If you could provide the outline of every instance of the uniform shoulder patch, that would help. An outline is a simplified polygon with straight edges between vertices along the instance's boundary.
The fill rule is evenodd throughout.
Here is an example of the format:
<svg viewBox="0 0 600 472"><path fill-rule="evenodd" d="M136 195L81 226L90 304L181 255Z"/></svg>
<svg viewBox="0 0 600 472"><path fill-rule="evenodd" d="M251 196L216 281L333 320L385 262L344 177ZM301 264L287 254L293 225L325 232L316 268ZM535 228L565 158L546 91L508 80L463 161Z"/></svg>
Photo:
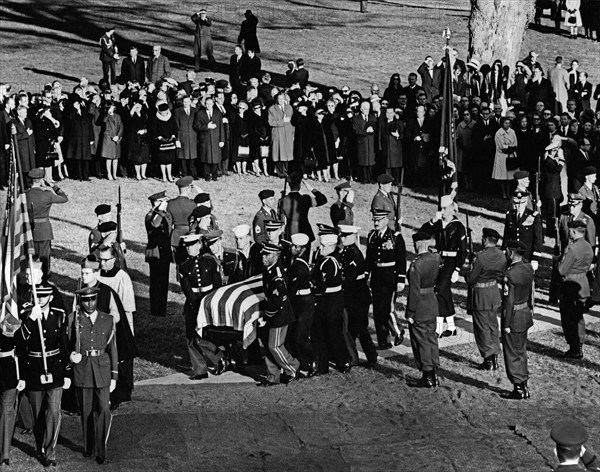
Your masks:
<svg viewBox="0 0 600 472"><path fill-rule="evenodd" d="M256 225L254 229L254 230L256 234L260 234L261 233L261 229L260 225Z"/></svg>

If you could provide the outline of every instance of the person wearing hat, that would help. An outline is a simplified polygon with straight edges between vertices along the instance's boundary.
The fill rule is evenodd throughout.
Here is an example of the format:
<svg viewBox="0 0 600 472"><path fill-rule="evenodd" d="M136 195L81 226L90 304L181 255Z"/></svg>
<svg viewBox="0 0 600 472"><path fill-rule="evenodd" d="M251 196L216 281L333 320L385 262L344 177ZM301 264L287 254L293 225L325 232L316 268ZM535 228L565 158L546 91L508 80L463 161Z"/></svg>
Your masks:
<svg viewBox="0 0 600 472"><path fill-rule="evenodd" d="M111 247L116 255L115 265L120 269L127 270L127 266L125 256L121 246L117 240L117 235L118 225L113 221L107 221L97 226L101 236L101 240L94 251L90 253L98 257L102 247Z"/></svg>
<svg viewBox="0 0 600 472"><path fill-rule="evenodd" d="M561 205L567 203L567 181L566 164L564 152L562 148L562 141L561 137L555 135L552 142L546 147L542 159L542 180L544 184L542 188L542 211L545 220L557 220L561 212ZM533 132L539 137L543 134L543 127L536 127L534 122Z"/></svg>
<svg viewBox="0 0 600 472"><path fill-rule="evenodd" d="M385 172L393 177L396 184L400 183L404 166L403 147L405 124L402 120L397 117L393 106L385 109L378 122L378 132L381 149L381 165Z"/></svg>
<svg viewBox="0 0 600 472"><path fill-rule="evenodd" d="M314 279L316 300L315 316L313 322L313 345L317 359L317 374L324 374L329 372L329 359L332 358L338 370L345 373L351 370L350 355L346 341L346 335L347 331L345 327L344 310L343 276L340 264L335 254L339 237L335 234L325 234L320 236L320 252L315 264L313 275Z"/></svg>
<svg viewBox="0 0 600 472"><path fill-rule="evenodd" d="M161 100L156 103L156 112L153 116L149 117L148 124L148 136L152 153L153 159L160 167L163 182L174 182L172 175L172 167L175 161L177 152L177 138L178 134L177 123L168 103Z"/></svg>
<svg viewBox="0 0 600 472"><path fill-rule="evenodd" d="M533 198L531 194L529 189L530 183L530 176L528 171L522 170L518 170L514 173L513 177L516 183L516 187L515 191L521 192L527 195L527 209L534 210ZM514 209L514 204L510 206ZM539 208L536 209L539 211ZM540 203L541 206L541 200Z"/></svg>
<svg viewBox="0 0 600 472"><path fill-rule="evenodd" d="M46 467L57 464L55 450L61 423L61 401L63 389L68 390L71 385L69 357L68 325L65 312L52 306L53 290L51 286L42 283L36 286L37 302L25 304L20 313L20 318L24 321L16 333L16 342L20 344L26 356L22 359L24 376L33 413L34 423L33 431L35 439L36 452L39 456L42 464ZM46 363L44 365L41 341L44 342Z"/></svg>
<svg viewBox="0 0 600 472"><path fill-rule="evenodd" d="M518 190L512 193L512 201L513 209L508 211L505 216L503 239L504 249L507 242L512 240L521 241L526 245L526 251L524 255L525 260L532 263L534 270L537 270L543 247L544 240L542 223L540 213L529 208L527 203L531 201L531 194L527 191Z"/></svg>
<svg viewBox="0 0 600 472"><path fill-rule="evenodd" d="M213 97L207 97L204 102L205 108L197 111L193 127L199 136L200 148L199 160L204 166L204 176L207 181L211 180L216 181L218 178L222 155L221 149L225 144L225 131L223 121L223 115L216 105Z"/></svg>
<svg viewBox="0 0 600 472"><path fill-rule="evenodd" d="M90 232L88 239L89 252L92 253L102 245L102 236L98 228L102 224L111 220L110 214L111 212L111 206L106 204L99 204L95 209L95 213L97 217L97 225Z"/></svg>
<svg viewBox="0 0 600 472"><path fill-rule="evenodd" d="M470 304L475 340L483 360L478 369L483 370L498 370L498 355L501 351L499 340L500 336L498 324L498 319L501 309L501 296L499 285L503 279L506 266L506 256L497 246L500 235L496 230L489 228L484 228L482 238L483 250L477 253L464 276L465 280L469 286Z"/></svg>
<svg viewBox="0 0 600 472"><path fill-rule="evenodd" d="M356 347L356 339L360 341L362 349L367 359L367 365L371 367L377 363L377 352L368 329L369 319L369 310L371 303L371 293L368 286L365 259L357 244L359 237L359 227L351 225L338 225L342 247L339 256L339 261L341 266L343 281L342 285L344 294L344 305L347 315L350 354L353 365L358 365L358 353Z"/></svg>
<svg viewBox="0 0 600 472"><path fill-rule="evenodd" d="M172 225L170 229L170 241L174 256L174 261L177 266L181 261L185 259L185 252L178 249L180 242L182 236L188 233L189 229L189 219L196 206L194 202L191 198L195 196L196 190L193 184L193 177L187 176L179 179L175 182L179 191L179 195L169 200L165 212ZM179 268L176 266L176 273L179 274Z"/></svg>
<svg viewBox="0 0 600 472"><path fill-rule="evenodd" d="M179 278L182 290L186 298L184 308L185 328L187 344L193 371L191 380L201 380L208 377L208 366L212 368L215 375L221 374L225 369L222 351L212 343L199 337L196 331L196 323L198 311L202 298L212 291L222 286L221 270L218 261L214 258L202 254L202 238L199 234L182 235L182 244L188 255L187 260L180 265Z"/></svg>
<svg viewBox="0 0 600 472"><path fill-rule="evenodd" d="M232 231L234 234L236 242L236 249L224 249L223 264L223 269L224 273L228 278L228 283L231 284L239 282L261 273L262 269L262 265L260 251L262 245L252 241L251 229L249 225L244 224L234 227Z"/></svg>
<svg viewBox="0 0 600 472"><path fill-rule="evenodd" d="M203 8L192 15L191 20L195 25L194 46L195 72L199 72L201 68L201 59L202 55L206 55L210 65L210 69L214 70L216 66L216 60L213 53L213 45L211 33L212 20L208 18L206 9Z"/></svg>
<svg viewBox="0 0 600 472"><path fill-rule="evenodd" d="M594 250L594 254L597 254L596 228L592 217L583 212L583 202L584 198L578 193L570 193L568 196L568 210L562 214L561 214L559 222L559 230L561 246L564 254L570 240L570 234L569 223L575 221L582 221L585 227L585 240L591 245Z"/></svg>
<svg viewBox="0 0 600 472"><path fill-rule="evenodd" d="M288 295L288 289L282 265L279 259L281 252L281 247L271 243L264 243L261 253L264 268L262 277L265 295L263 315L263 319L266 323L263 329L259 330L262 343L267 348L265 359L268 375L260 384L270 386L282 383L288 383L298 378L300 365L299 361L289 353L285 345L288 328L295 320Z"/></svg>
<svg viewBox="0 0 600 472"><path fill-rule="evenodd" d="M223 270L224 254L224 250L222 244L222 240L223 230L212 230L202 235L203 243L207 250L202 256L203 257L214 260L216 262L220 275L223 280L223 284L227 284L227 278L226 278Z"/></svg>
<svg viewBox="0 0 600 472"><path fill-rule="evenodd" d="M83 434L84 456L90 457L96 454L97 464L107 463L107 445L112 419L110 408L110 393L115 390L118 376L118 358L116 340L115 319L109 314L98 310L97 305L99 288L85 287L76 291L77 306L74 312L69 316L70 356L73 372L73 381L79 405Z"/></svg>
<svg viewBox="0 0 600 472"><path fill-rule="evenodd" d="M439 312L439 306L435 292L435 287L442 261L439 253L429 251L436 243L431 233L418 232L413 235L416 257L412 262L408 271L407 276L409 287L407 296L406 317L408 323L412 350L418 369L423 373L418 385L422 387L431 388L439 385L437 370L439 366L439 356L438 337L436 331L436 322Z"/></svg>
<svg viewBox="0 0 600 472"><path fill-rule="evenodd" d="M458 207L450 194L442 197L440 202L441 210L434 219L424 224L419 230L433 235L436 242L436 247L442 258L443 265L439 273L436 289L439 305L439 313L436 330L441 337L456 336L457 332L454 319L455 311L452 294L451 286L458 281L459 273L467 257L467 244L466 229L457 216ZM444 320L447 324L446 330L443 330Z"/></svg>
<svg viewBox="0 0 600 472"><path fill-rule="evenodd" d="M344 181L343 183L339 184L335 187L338 196L338 200L334 202L330 209L330 216L333 226L336 227L341 224L346 225L352 225L354 222L354 215L353 211L354 203L354 190L352 189L350 181Z"/></svg>
<svg viewBox="0 0 600 472"><path fill-rule="evenodd" d="M560 300L559 305L563 332L570 349L564 354L566 358L583 359L583 346L585 339L585 325L584 314L587 310L587 303L590 296L590 287L587 275L594 258L594 251L585 237L586 225L581 219L568 222L569 242L558 264L558 271L562 278L560 289Z"/></svg>
<svg viewBox="0 0 600 472"><path fill-rule="evenodd" d="M271 158L274 164L277 177L281 178L286 176L288 171L288 163L293 160L294 128L291 123L293 111L285 92L279 92L275 98L275 102L272 106L268 108L268 122L271 129ZM312 136L315 141L317 136ZM333 148L334 156L335 158L335 151Z"/></svg>
<svg viewBox="0 0 600 472"><path fill-rule="evenodd" d="M258 195L261 202L261 207L254 217L252 225L253 237L255 242L261 244L268 240L265 230L265 221L270 219L273 220L277 219L277 213L275 207L275 192L269 189L265 189L260 191Z"/></svg>
<svg viewBox="0 0 600 472"><path fill-rule="evenodd" d="M27 203L27 207L32 224L33 242L35 252L43 263L44 277L48 278L51 268L51 245L53 238L53 232L49 217L51 209L53 204L62 204L68 202L68 197L56 184L52 189L44 188L44 178L45 174L43 168L36 168L31 170L28 174L31 180L31 188L25 192Z"/></svg>
<svg viewBox="0 0 600 472"><path fill-rule="evenodd" d="M204 206L198 206L193 210L189 220L189 233L205 234L211 231L219 229L210 207Z"/></svg>
<svg viewBox="0 0 600 472"><path fill-rule="evenodd" d="M170 240L170 232L172 224L171 214L167 212L168 199L165 190L152 195L148 198L152 207L145 217L145 227L147 234L147 243L145 253L145 260L149 266L150 282L149 286L150 306L150 315L166 317L169 283L170 264L174 260Z"/></svg>
<svg viewBox="0 0 600 472"><path fill-rule="evenodd" d="M115 29L114 26L107 26L104 30L104 34L100 40L100 45L101 49L100 54L100 61L102 62L103 80L110 85L115 84L116 74L116 64L119 59L118 48L115 41L114 36Z"/></svg>
<svg viewBox="0 0 600 472"><path fill-rule="evenodd" d="M600 199L600 191L595 184L597 177L597 169L593 166L587 166L584 170L585 180L578 192L584 199L582 208L585 213L591 216L597 228L599 221L598 215L598 203Z"/></svg>
<svg viewBox="0 0 600 472"><path fill-rule="evenodd" d="M239 35L237 41L240 44L244 43L246 50L251 49L255 51L256 53L260 53L260 49L259 44L257 37L257 30L258 20L256 16L248 9L244 14L245 20L241 23L241 27Z"/></svg>
<svg viewBox="0 0 600 472"><path fill-rule="evenodd" d="M385 173L378 176L377 180L378 186L378 190L371 202L371 212L375 209L382 209L389 212L388 226L394 232L397 228L396 220L397 206L392 191L393 177L390 175Z"/></svg>
<svg viewBox="0 0 600 472"><path fill-rule="evenodd" d="M406 262L406 247L401 232L390 230L389 225L390 212L384 209L371 209L374 228L369 234L367 239L366 260L366 271L370 276L370 284L373 300L373 316L376 330L379 349L388 349L392 347L390 340L390 334L394 336L394 345L400 345L404 337L404 330L400 330L393 309L395 305L395 297L405 288Z"/></svg>
<svg viewBox="0 0 600 472"><path fill-rule="evenodd" d="M600 470L600 459L584 446L589 437L588 433L582 424L574 420L561 420L553 425L550 432L550 437L556 444L554 451L560 463L558 467L553 470L556 472L595 471Z"/></svg>
<svg viewBox="0 0 600 472"><path fill-rule="evenodd" d="M527 339L527 332L533 325L532 288L534 270L530 263L522 259L527 248L523 242L513 240L506 243L506 253L509 264L503 279L503 307L501 318L502 341L504 350L504 360L507 377L513 385L513 391L509 394L508 398L520 400L530 398L527 382L529 378L526 347Z"/></svg>

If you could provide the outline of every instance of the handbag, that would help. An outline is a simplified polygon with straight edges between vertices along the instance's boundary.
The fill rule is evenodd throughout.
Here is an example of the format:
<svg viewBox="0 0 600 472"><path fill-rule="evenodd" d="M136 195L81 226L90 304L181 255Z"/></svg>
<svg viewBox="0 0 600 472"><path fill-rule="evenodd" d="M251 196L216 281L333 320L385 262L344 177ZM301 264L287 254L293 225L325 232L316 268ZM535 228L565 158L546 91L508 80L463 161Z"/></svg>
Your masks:
<svg viewBox="0 0 600 472"><path fill-rule="evenodd" d="M513 153L512 153L507 157L506 162L506 167L508 171L512 171L518 169L519 167L519 160L517 156Z"/></svg>
<svg viewBox="0 0 600 472"><path fill-rule="evenodd" d="M269 155L269 146L260 146L260 153L262 158L267 158Z"/></svg>
<svg viewBox="0 0 600 472"><path fill-rule="evenodd" d="M576 15L572 15L567 19L567 23L569 24L573 24L573 25L577 23Z"/></svg>
<svg viewBox="0 0 600 472"><path fill-rule="evenodd" d="M163 143L159 145L159 151L163 152L168 151L176 150L176 145L174 142L170 142L168 143Z"/></svg>
<svg viewBox="0 0 600 472"><path fill-rule="evenodd" d="M246 158L249 157L250 153L250 149L249 146L244 146L240 145L239 147L238 145L238 157Z"/></svg>
<svg viewBox="0 0 600 472"><path fill-rule="evenodd" d="M56 142L54 141L53 140L46 155L46 160L51 161L57 161L60 157L58 152L56 148Z"/></svg>

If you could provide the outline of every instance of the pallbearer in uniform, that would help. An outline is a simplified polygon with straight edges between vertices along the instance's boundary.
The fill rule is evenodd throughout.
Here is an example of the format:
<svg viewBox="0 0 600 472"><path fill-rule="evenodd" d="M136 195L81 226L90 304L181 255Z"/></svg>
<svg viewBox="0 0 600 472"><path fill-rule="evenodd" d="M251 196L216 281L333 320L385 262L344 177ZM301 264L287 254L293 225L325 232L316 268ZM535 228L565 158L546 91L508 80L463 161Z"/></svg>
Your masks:
<svg viewBox="0 0 600 472"><path fill-rule="evenodd" d="M533 326L532 287L534 273L532 265L522 259L527 249L525 243L518 241L508 241L506 252L509 262L509 266L504 277L503 290L504 299L501 324L505 366L508 379L513 385L513 390L508 397L512 399L525 399L530 397L527 383L529 376L526 345L528 329Z"/></svg>
<svg viewBox="0 0 600 472"><path fill-rule="evenodd" d="M406 249L404 240L400 232L396 232L390 229L388 224L391 216L388 210L371 209L374 229L368 236L366 255L366 272L370 274L370 283L373 299L373 314L377 336L379 349L388 349L392 347L390 340L390 334L394 335L394 345L400 345L403 339L404 331L399 329L395 316L392 310L396 294L404 290L406 269Z"/></svg>
<svg viewBox="0 0 600 472"><path fill-rule="evenodd" d="M111 221L111 206L106 204L100 204L95 209L95 213L97 217L98 223L91 231L88 238L89 253L92 253L102 245L102 236L98 228L101 224L106 222Z"/></svg>
<svg viewBox="0 0 600 472"><path fill-rule="evenodd" d="M506 265L506 255L496 246L500 237L498 232L490 228L483 228L483 243L484 249L476 255L465 276L465 280L471 289L471 307L473 319L474 336L480 353L483 358L483 363L478 367L482 370L498 370L497 358L500 351L498 319L501 309L501 295L499 287L502 282Z"/></svg>
<svg viewBox="0 0 600 472"><path fill-rule="evenodd" d="M367 282L366 266L364 257L357 245L360 227L340 224L338 227L343 247L339 256L343 278L344 304L348 319L348 332L352 342L350 347L354 350L354 358L358 358L355 342L358 337L366 357L368 366L374 366L377 362L377 352L368 329L369 319L369 308L371 304L371 294Z"/></svg>
<svg viewBox="0 0 600 472"><path fill-rule="evenodd" d="M166 316L168 295L170 265L173 260L170 238L170 232L172 224L170 214L166 212L167 202L166 192L162 191L149 197L152 207L145 219L145 226L148 238L145 254L145 260L149 265L150 285L149 289L150 301L150 314L154 316Z"/></svg>
<svg viewBox="0 0 600 472"><path fill-rule="evenodd" d="M512 193L512 198L513 208L506 213L503 240L504 249L507 241L522 241L526 247L526 251L524 255L524 259L530 262L536 271L538 267L538 260L541 256L544 241L542 223L541 217L538 211L533 210L528 207L530 196L529 192L518 190Z"/></svg>
<svg viewBox="0 0 600 472"><path fill-rule="evenodd" d="M332 206L330 210L330 216L333 226L336 227L341 224L348 225L354 225L354 215L353 211L354 203L354 192L349 181L346 181L334 187L338 195L338 199Z"/></svg>
<svg viewBox="0 0 600 472"><path fill-rule="evenodd" d="M228 283L231 284L245 280L262 272L262 257L260 253L261 245L252 241L251 229L249 225L241 224L232 229L236 242L236 249L224 249L224 255L223 270L228 279Z"/></svg>
<svg viewBox="0 0 600 472"><path fill-rule="evenodd" d="M97 310L97 299L100 289L93 287L86 287L76 292L78 305L76 311L69 316L70 345L71 349L70 359L73 366L73 380L80 410L85 457L92 457L95 453L97 464L107 463L107 443L113 416L110 410L110 393L116 389L118 373L118 356L116 338L115 320L111 315Z"/></svg>
<svg viewBox="0 0 600 472"><path fill-rule="evenodd" d="M435 286L442 263L442 259L439 254L430 252L429 248L435 245L434 237L424 232L418 232L413 237L417 255L410 267L407 277L409 286L407 298L406 316L409 326L410 340L417 367L423 373L418 385L422 387L431 388L439 385L437 370L439 366L439 358L438 337L436 333L436 323L439 307L435 292Z"/></svg>
<svg viewBox="0 0 600 472"><path fill-rule="evenodd" d="M69 358L68 322L64 311L51 306L52 294L52 287L39 284L36 288L38 299L38 305L26 304L21 312L23 323L17 332L17 343L22 343L26 358L22 360L22 368L34 416L34 432L37 456L45 467L57 465L55 450L61 423L61 401L63 389L69 389L71 384ZM44 343L46 362L44 366L41 341ZM43 334L40 333L38 320L41 320Z"/></svg>

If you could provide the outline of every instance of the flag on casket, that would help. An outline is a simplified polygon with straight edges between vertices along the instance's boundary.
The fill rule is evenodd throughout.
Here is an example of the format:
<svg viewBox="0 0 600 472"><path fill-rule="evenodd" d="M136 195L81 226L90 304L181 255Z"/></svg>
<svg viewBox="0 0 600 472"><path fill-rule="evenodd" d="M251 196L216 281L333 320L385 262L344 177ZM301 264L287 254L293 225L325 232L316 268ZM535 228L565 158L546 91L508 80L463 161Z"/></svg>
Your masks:
<svg viewBox="0 0 600 472"><path fill-rule="evenodd" d="M261 274L235 284L224 286L208 294L201 302L197 319L197 332L202 337L203 330L206 326L227 327L243 332L243 345L245 349L256 339L256 332L255 323L261 316L260 304L265 298Z"/></svg>

